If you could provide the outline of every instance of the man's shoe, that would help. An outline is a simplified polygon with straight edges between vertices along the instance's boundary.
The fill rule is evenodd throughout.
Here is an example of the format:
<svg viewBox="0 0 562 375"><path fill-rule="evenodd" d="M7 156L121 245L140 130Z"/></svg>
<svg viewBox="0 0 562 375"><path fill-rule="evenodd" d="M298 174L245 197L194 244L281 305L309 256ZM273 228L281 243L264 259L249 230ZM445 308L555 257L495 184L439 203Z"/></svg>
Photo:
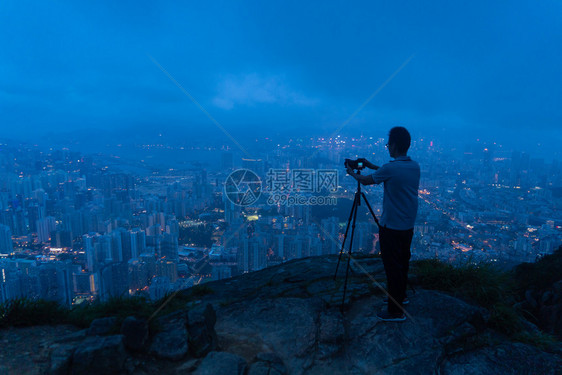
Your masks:
<svg viewBox="0 0 562 375"><path fill-rule="evenodd" d="M395 314L391 314L387 311L385 310L383 311L382 311L377 314L377 318L382 321L389 322L399 322L407 320L405 315L401 313Z"/></svg>
<svg viewBox="0 0 562 375"><path fill-rule="evenodd" d="M406 296L402 303L404 305L409 304L410 301L409 300ZM389 300L388 297L384 299L383 302L384 305L387 305Z"/></svg>

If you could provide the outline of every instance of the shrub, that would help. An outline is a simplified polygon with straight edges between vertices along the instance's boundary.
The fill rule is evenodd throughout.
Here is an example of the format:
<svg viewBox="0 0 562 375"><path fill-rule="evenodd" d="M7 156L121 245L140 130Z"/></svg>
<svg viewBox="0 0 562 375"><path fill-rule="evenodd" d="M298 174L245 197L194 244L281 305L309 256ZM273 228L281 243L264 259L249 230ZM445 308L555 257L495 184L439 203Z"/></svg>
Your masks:
<svg viewBox="0 0 562 375"><path fill-rule="evenodd" d="M203 284L201 285L196 285L192 287L192 288L188 290L192 296L197 297L201 297L210 294L214 293L214 291L210 286Z"/></svg>
<svg viewBox="0 0 562 375"><path fill-rule="evenodd" d="M513 272L503 272L492 265L487 263L476 264L472 263L467 263L456 266L433 259L412 262L412 267L418 278L421 285L429 289L434 289L449 292L457 296L487 308L490 312L489 327L518 341L534 344L542 348L548 346L553 340L551 336L541 333L536 333L525 330L524 319L519 311L515 309L517 283L513 281Z"/></svg>
<svg viewBox="0 0 562 375"><path fill-rule="evenodd" d="M94 319L106 317L116 317L118 324L128 316L135 316L141 318L148 318L154 310L151 302L144 297L127 297L113 297L108 300L103 302L99 301L95 301L91 303L84 303L74 307L69 312L69 323L73 324L79 327L88 327Z"/></svg>
<svg viewBox="0 0 562 375"><path fill-rule="evenodd" d="M85 303L69 308L59 305L56 301L34 300L25 298L12 300L0 305L0 328L29 326L49 324L71 324L83 328L89 327L92 321L98 318L111 317L117 317L115 331L117 331L125 317L132 316L148 319L162 306L156 316L162 316L186 307L191 298L178 293L168 300L169 295L155 302L143 297L113 297L106 301L96 301L89 303ZM199 293L209 290L211 288L205 287ZM151 323L151 329L156 328Z"/></svg>
<svg viewBox="0 0 562 375"><path fill-rule="evenodd" d="M494 266L488 263L481 263L477 264L471 263L462 264L457 266L442 262L436 259L427 259L413 262L413 269L419 280L422 285L427 288L440 290L449 292L459 297L467 299L480 305L489 308L500 302L504 301L513 295L509 274L501 271Z"/></svg>
<svg viewBox="0 0 562 375"><path fill-rule="evenodd" d="M61 306L56 302L43 300L35 300L24 298L10 300L5 303L0 305L0 328L12 326L20 327L23 326L29 326L43 324L58 324L66 322L68 315L68 309Z"/></svg>
<svg viewBox="0 0 562 375"><path fill-rule="evenodd" d="M562 279L562 245L552 254L547 255L543 257L538 261L534 263L523 263L515 267L514 274L517 284L517 290L519 293L523 293L528 289L537 289L542 290L548 288L555 282Z"/></svg>

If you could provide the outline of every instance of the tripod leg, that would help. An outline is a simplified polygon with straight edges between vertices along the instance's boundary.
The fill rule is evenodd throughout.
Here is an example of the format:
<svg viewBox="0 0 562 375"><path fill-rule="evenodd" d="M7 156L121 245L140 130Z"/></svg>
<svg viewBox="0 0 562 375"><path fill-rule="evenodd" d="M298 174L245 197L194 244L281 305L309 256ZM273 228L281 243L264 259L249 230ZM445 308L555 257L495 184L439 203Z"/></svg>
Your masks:
<svg viewBox="0 0 562 375"><path fill-rule="evenodd" d="M336 279L339 266L344 249L348 233L350 224L355 211L357 210L357 202L358 198L357 193L354 198L354 199L349 217L347 223L346 229L342 243L336 268L336 270L334 276L334 280Z"/></svg>
<svg viewBox="0 0 562 375"><path fill-rule="evenodd" d="M367 206L375 221L377 225L377 226L381 227L380 226L379 222L370 204L367 199L365 194L362 192L361 194L363 198L363 199L367 205Z"/></svg>
<svg viewBox="0 0 562 375"><path fill-rule="evenodd" d="M352 249L354 234L356 223L356 219L358 208L360 197L359 193L357 193L356 196L356 200L357 202L354 214L353 215L352 228L351 233L350 244L348 253L348 257L344 287L341 309L343 312L343 305L344 307L347 286L349 270L350 270L350 264Z"/></svg>

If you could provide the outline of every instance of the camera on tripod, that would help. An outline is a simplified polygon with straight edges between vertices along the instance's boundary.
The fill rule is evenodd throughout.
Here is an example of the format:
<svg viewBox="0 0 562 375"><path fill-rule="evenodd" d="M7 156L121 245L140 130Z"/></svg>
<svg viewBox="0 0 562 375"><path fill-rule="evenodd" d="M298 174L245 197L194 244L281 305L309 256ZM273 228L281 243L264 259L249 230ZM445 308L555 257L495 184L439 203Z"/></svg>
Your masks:
<svg viewBox="0 0 562 375"><path fill-rule="evenodd" d="M350 159L345 159L344 165L347 167L351 167L349 168L356 170L361 170L365 168L365 163L364 165L363 159L358 159L354 160Z"/></svg>

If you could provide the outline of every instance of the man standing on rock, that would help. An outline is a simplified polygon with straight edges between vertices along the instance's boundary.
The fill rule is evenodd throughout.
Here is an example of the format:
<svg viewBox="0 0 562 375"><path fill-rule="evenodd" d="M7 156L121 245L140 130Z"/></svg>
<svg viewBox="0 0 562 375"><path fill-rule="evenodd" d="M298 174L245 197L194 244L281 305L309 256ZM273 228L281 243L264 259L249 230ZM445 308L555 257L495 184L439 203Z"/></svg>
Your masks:
<svg viewBox="0 0 562 375"><path fill-rule="evenodd" d="M381 254L386 274L389 298L385 300L388 304L388 309L378 313L377 317L384 321L403 321L407 318L404 313L403 305L409 302L406 296L406 289L408 277L409 262L411 254L410 249L418 206L418 194L420 174L419 164L406 155L412 141L408 131L403 127L393 127L389 133L387 147L392 160L380 167L364 159L358 159L368 168L376 171L370 175L361 175L356 173L348 166L346 171L363 185L367 185L384 183L383 212L380 220L379 237Z"/></svg>

